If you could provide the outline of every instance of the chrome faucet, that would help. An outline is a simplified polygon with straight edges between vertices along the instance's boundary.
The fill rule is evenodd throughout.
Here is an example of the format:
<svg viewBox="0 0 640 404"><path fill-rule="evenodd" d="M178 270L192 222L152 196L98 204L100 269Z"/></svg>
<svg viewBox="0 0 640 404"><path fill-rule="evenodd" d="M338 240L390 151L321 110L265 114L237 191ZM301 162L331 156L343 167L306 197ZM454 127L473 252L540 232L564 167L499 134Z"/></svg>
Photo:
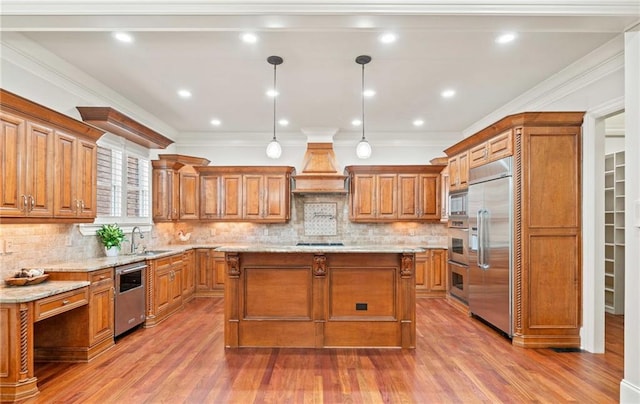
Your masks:
<svg viewBox="0 0 640 404"><path fill-rule="evenodd" d="M140 240L141 239L145 238L144 237L139 227L137 226L136 226L132 229L131 238L131 249L130 253L133 254L136 252L138 246L135 243L135 237L134 239L136 228L138 231Z"/></svg>

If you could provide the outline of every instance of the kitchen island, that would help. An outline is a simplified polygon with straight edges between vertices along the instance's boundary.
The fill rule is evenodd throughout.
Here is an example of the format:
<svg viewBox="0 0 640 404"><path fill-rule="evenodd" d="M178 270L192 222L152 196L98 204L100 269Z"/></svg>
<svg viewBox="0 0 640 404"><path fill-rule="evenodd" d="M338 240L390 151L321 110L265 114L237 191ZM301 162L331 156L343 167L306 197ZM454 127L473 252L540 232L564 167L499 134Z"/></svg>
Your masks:
<svg viewBox="0 0 640 404"><path fill-rule="evenodd" d="M425 249L402 246L336 246L316 245L294 246L247 245L243 246L223 246L216 250L225 252L227 267L225 286L225 345L230 348L243 347L384 347L415 348L416 333L415 320L415 254Z"/></svg>

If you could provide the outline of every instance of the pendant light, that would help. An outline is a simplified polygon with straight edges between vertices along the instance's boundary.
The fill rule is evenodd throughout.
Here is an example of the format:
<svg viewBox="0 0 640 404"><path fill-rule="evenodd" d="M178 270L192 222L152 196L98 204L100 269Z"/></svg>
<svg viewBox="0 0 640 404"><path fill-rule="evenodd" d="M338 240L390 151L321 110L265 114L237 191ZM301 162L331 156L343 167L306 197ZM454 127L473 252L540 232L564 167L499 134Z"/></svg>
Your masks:
<svg viewBox="0 0 640 404"><path fill-rule="evenodd" d="M283 64L283 59L278 56L271 56L267 58L269 64L273 65L274 69L273 83L273 137L271 141L268 145L266 149L266 153L268 157L273 159L277 159L281 156L282 152L282 148L276 137L276 99L278 94L276 84L276 71L277 65Z"/></svg>
<svg viewBox="0 0 640 404"><path fill-rule="evenodd" d="M356 152L357 156L361 159L366 159L370 157L372 150L371 146L368 142L365 137L365 126L364 89L364 76L365 64L367 64L371 61L371 57L367 55L361 55L356 58L355 61L362 66L362 87L361 91L362 111L362 117L361 121L362 129L362 137L360 141L357 145Z"/></svg>

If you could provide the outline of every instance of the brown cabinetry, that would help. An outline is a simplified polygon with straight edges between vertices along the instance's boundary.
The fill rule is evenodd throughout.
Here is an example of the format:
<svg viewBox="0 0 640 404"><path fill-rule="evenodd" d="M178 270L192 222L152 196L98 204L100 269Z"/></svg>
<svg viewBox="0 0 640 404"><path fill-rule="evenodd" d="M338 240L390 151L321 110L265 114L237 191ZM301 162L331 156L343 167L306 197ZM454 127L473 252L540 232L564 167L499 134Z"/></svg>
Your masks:
<svg viewBox="0 0 640 404"><path fill-rule="evenodd" d="M513 225L512 278L513 345L536 348L549 347L579 347L582 312L581 293L582 288L581 235L581 128L584 112L539 112L510 115L444 151L450 156L456 156L468 150L474 150L471 164L475 167L508 155L513 155L513 194L504 196L513 200Z"/></svg>
<svg viewBox="0 0 640 404"><path fill-rule="evenodd" d="M197 167L200 184L200 219L228 221L281 222L286 222L290 217L290 181L293 171L293 167L279 166L268 167L258 166L253 167L227 166L217 167Z"/></svg>
<svg viewBox="0 0 640 404"><path fill-rule="evenodd" d="M104 133L95 128L0 89L0 100L2 107L0 114L1 123L0 140L0 162L4 180L0 186L0 217L33 222L59 221L88 222L96 217L96 192L97 150L95 141Z"/></svg>
<svg viewBox="0 0 640 404"><path fill-rule="evenodd" d="M446 291L447 283L447 250L443 249L429 249L423 253L416 253L416 296L444 296Z"/></svg>
<svg viewBox="0 0 640 404"><path fill-rule="evenodd" d="M59 217L95 218L96 212L97 156L97 147L95 143L88 142L66 133L57 132L55 138L55 153L54 210L54 216Z"/></svg>
<svg viewBox="0 0 640 404"><path fill-rule="evenodd" d="M198 249L196 252L196 296L200 297L217 296L224 296L224 283L226 267L225 254L221 252L217 252L212 249Z"/></svg>
<svg viewBox="0 0 640 404"><path fill-rule="evenodd" d="M469 168L477 167L487 163L493 161L509 156L513 155L512 136L512 130L508 130L470 149L469 154Z"/></svg>
<svg viewBox="0 0 640 404"><path fill-rule="evenodd" d="M351 189L350 202L350 220L360 222L420 221L440 220L440 173L444 167L443 165L425 165L423 166L349 166L345 168L350 178Z"/></svg>
<svg viewBox="0 0 640 404"><path fill-rule="evenodd" d="M153 207L152 212L153 220L157 222L177 220L191 220L199 218L200 211L199 202L199 178L194 166L206 166L210 160L195 157L173 154L160 154L158 160L152 160L152 192Z"/></svg>
<svg viewBox="0 0 640 404"><path fill-rule="evenodd" d="M448 168L449 174L449 191L455 191L467 189L468 185L469 165L469 155L468 151L466 151L449 158L449 164Z"/></svg>
<svg viewBox="0 0 640 404"><path fill-rule="evenodd" d="M114 345L114 268L108 268L90 272L48 272L51 280L89 281L88 300L87 310L74 310L36 324L35 356L37 360L48 361L88 361ZM74 298L65 298L62 306L66 307L73 304ZM48 317L43 316L36 310L36 320Z"/></svg>
<svg viewBox="0 0 640 404"><path fill-rule="evenodd" d="M30 216L38 216L49 217L53 216L53 149L54 129L28 121L21 117L0 110L1 127L0 135L2 147L0 152L3 177L3 184L0 188L0 211L3 216L21 217Z"/></svg>
<svg viewBox="0 0 640 404"><path fill-rule="evenodd" d="M146 278L148 291L147 296L147 315L145 327L153 326L167 318L171 314L182 307L182 287L183 253L170 256L149 260L147 269L148 273Z"/></svg>

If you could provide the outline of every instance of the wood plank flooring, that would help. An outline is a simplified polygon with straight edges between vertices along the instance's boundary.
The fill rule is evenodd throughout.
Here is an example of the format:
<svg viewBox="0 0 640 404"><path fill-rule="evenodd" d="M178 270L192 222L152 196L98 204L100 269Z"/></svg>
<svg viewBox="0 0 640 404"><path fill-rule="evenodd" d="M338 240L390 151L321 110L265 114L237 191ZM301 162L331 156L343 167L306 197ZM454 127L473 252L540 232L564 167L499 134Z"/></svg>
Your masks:
<svg viewBox="0 0 640 404"><path fill-rule="evenodd" d="M200 298L186 305L185 309L154 328L138 330L117 340L114 348L87 364L37 363L35 369L41 393L25 403L461 403L488 402L497 403L546 402L614 403L618 401L620 381L623 375L622 317L607 315L607 352L603 354L572 352L559 353L549 349L526 349L513 347L508 340L478 321L468 317L448 304L445 299L417 299L417 348L413 350L389 349L252 349L225 350L223 346L223 298Z"/></svg>

